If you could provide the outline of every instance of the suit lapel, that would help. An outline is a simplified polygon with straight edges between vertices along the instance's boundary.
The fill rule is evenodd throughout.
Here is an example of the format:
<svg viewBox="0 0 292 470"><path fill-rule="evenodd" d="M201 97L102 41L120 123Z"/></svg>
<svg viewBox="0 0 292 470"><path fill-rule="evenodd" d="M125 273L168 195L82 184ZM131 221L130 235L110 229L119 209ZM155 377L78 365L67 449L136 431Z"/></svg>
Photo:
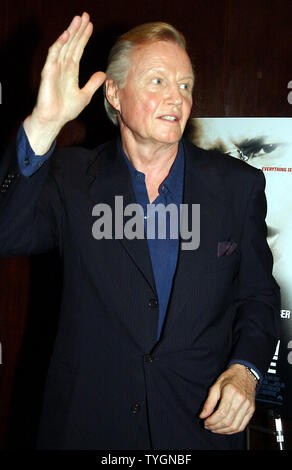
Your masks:
<svg viewBox="0 0 292 470"><path fill-rule="evenodd" d="M184 188L184 202L190 209L192 204L200 204L200 245L198 249L193 251L192 255L198 258L210 253L210 242L221 226L223 213L226 207L226 198L223 184L217 164L214 164L214 160L211 154L194 146L187 141L184 141L186 165Z"/></svg>
<svg viewBox="0 0 292 470"><path fill-rule="evenodd" d="M115 196L123 196L123 207L132 203L137 203L132 185L131 178L126 164L119 150L117 142L112 142L102 147L97 156L94 162L88 170L88 187L93 199L94 204L101 203L107 204L112 208L113 222L115 215ZM143 275L151 288L156 297L155 284L150 256L146 239L135 239L131 240L124 237L119 241L137 267Z"/></svg>

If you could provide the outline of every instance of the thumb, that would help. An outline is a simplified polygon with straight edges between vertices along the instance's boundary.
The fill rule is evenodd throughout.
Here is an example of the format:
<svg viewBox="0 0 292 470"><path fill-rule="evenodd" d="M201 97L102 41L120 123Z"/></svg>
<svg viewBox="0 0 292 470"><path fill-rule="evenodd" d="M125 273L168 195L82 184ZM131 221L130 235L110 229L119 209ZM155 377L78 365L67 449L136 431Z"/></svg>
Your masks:
<svg viewBox="0 0 292 470"><path fill-rule="evenodd" d="M93 95L101 85L102 85L106 78L106 74L103 72L99 71L99 72L94 73L90 78L86 84L82 89L83 93L84 92L88 95L89 99L91 99Z"/></svg>
<svg viewBox="0 0 292 470"><path fill-rule="evenodd" d="M211 415L215 408L220 398L220 389L219 384L215 384L210 388L208 396L205 402L202 410L198 418L202 418L202 419L206 418Z"/></svg>

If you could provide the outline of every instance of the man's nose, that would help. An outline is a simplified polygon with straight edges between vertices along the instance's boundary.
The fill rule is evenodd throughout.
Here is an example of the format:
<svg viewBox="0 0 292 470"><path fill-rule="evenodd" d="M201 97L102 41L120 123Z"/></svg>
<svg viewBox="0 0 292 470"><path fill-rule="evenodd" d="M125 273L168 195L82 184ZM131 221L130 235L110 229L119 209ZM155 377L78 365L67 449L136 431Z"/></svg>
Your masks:
<svg viewBox="0 0 292 470"><path fill-rule="evenodd" d="M178 85L176 84L172 85L169 85L169 86L166 92L166 100L171 104L177 105L182 104L183 100L183 95L182 97L181 91Z"/></svg>

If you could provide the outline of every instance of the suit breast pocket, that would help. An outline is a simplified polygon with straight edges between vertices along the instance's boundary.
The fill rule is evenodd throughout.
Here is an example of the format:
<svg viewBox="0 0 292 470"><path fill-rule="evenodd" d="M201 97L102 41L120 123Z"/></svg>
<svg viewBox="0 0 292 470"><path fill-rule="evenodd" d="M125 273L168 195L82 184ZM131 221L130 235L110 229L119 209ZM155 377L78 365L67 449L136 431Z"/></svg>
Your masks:
<svg viewBox="0 0 292 470"><path fill-rule="evenodd" d="M235 251L230 254L218 257L217 258L215 263L214 264L214 268L217 270L228 269L235 269L233 268L239 267L240 261L240 250L237 248Z"/></svg>

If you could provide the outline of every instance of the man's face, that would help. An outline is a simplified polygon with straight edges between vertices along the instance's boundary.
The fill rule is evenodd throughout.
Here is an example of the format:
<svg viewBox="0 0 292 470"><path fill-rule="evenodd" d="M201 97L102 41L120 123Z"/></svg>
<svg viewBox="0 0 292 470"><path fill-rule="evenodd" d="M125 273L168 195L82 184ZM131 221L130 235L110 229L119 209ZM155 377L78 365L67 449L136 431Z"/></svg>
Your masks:
<svg viewBox="0 0 292 470"><path fill-rule="evenodd" d="M119 112L119 122L122 136L130 137L143 144L152 143L161 143L172 144L178 142L182 135L191 110L192 102L192 91L194 80L191 64L187 54L177 43L160 41L145 44L134 47L131 54L131 63L125 86L118 90L117 108Z"/></svg>

